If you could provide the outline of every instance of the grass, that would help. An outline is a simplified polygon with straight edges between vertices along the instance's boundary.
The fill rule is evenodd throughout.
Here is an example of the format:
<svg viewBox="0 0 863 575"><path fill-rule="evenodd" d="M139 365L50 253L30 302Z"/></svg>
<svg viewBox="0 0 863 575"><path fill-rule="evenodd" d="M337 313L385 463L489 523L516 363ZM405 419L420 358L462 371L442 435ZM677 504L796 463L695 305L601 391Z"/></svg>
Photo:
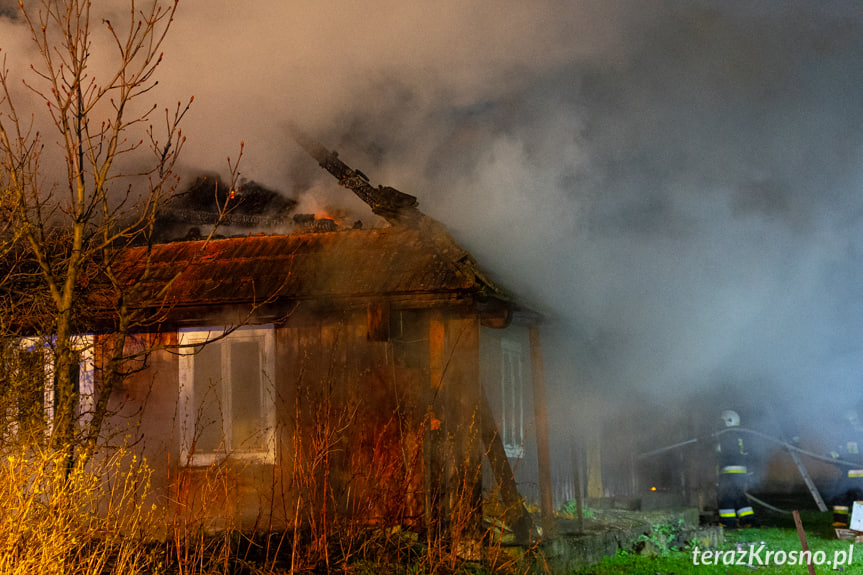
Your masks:
<svg viewBox="0 0 863 575"><path fill-rule="evenodd" d="M780 564L791 552L800 553L801 545L791 515L777 515L763 516L762 527L726 532L725 542L708 557L708 564L704 564L703 548L698 550L699 565L694 564L695 548L667 549L651 555L642 555L633 552L619 551L616 556L607 558L597 565L579 570L574 575L609 575L623 573L637 575L682 575L686 574L709 575L719 574L800 575L808 573L805 564ZM812 554L823 553L823 561L841 561L841 570L827 564L815 565L815 572L819 574L863 574L863 545L854 545L851 552L851 542L836 540L831 524L831 513L803 512L801 514L809 548ZM848 565L847 558L850 551L853 561ZM716 559L716 551L722 554Z"/></svg>

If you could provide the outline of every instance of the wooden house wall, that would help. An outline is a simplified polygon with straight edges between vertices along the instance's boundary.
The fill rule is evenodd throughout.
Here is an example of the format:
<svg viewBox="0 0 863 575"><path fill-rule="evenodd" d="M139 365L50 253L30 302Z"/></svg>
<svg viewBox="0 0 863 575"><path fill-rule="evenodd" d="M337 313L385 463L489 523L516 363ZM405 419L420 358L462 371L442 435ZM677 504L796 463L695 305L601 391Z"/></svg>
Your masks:
<svg viewBox="0 0 863 575"><path fill-rule="evenodd" d="M503 329L482 328L480 341L481 375L483 389L494 417L497 428L501 429L503 409L511 408L510 398L504 399L502 377L502 342L512 342L520 347L522 364L522 386L523 450L521 457L508 457L518 489L527 502L538 505L540 498L539 494L536 431L534 412L534 400L531 379L532 370L528 328L516 324ZM489 490L495 484L490 474L486 472L485 487Z"/></svg>
<svg viewBox="0 0 863 575"><path fill-rule="evenodd" d="M105 423L104 435L110 446L129 446L144 458L152 471L150 496L160 509L166 501L176 499L176 494L169 489L176 475L176 467L179 457L178 392L179 365L176 356L165 350L177 344L177 334L173 332L161 335L143 334L130 339L126 347L126 353L135 353L145 349L155 349L143 360L132 362L128 367L137 372L121 381L121 386L113 390L109 407L110 417ZM102 353L107 338L101 337L96 340L95 366L96 392L101 393L101 370L106 366Z"/></svg>
<svg viewBox="0 0 863 575"><path fill-rule="evenodd" d="M277 329L276 352L281 396L277 398L279 429L277 451L279 478L284 492L304 494L309 504L325 514L327 502L340 507L331 511L369 521L417 522L422 514L422 452L424 384L422 359L411 365L395 361L395 354L404 352L403 346L389 341L369 341L367 316L363 311L297 321ZM282 502L288 517L293 517L294 505Z"/></svg>
<svg viewBox="0 0 863 575"><path fill-rule="evenodd" d="M156 497L166 502L173 521L190 521L206 517L206 528L216 529L228 526L280 528L310 521L326 521L337 516L364 522L397 523L421 528L435 508L446 514L462 498L476 503L480 495L479 471L482 452L475 418L479 391L479 321L476 316L430 310L389 311L389 337L385 340L370 332L370 314L361 309L341 312L296 313L274 329L276 433L276 465L228 460L218 465L190 467L180 460L179 360L175 350L157 350L150 356L147 368L128 378L112 397L113 415L109 427L114 437L129 437L154 470L152 485ZM160 337L160 343L175 344L178 336L174 333Z"/></svg>

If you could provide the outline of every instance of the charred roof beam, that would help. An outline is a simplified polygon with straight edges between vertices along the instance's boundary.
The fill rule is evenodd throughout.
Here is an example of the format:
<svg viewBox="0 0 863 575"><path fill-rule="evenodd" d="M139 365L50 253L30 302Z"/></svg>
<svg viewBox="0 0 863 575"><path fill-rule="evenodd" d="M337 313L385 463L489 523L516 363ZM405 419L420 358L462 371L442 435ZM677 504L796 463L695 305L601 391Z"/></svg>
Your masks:
<svg viewBox="0 0 863 575"><path fill-rule="evenodd" d="M351 190L372 209L373 213L381 216L391 223L404 223L416 220L420 214L417 208L418 202L416 197L388 186L373 187L366 176L358 170L354 170L340 160L336 151L331 151L310 137L294 125L290 125L289 129L294 140L327 171L338 179L340 185Z"/></svg>

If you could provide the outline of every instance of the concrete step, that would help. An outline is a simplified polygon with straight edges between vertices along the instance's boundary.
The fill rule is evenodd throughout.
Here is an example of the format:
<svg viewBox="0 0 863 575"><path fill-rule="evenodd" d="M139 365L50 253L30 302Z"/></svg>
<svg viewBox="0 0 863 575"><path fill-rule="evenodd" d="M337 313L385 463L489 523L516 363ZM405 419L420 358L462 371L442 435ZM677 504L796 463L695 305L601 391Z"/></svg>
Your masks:
<svg viewBox="0 0 863 575"><path fill-rule="evenodd" d="M541 547L544 558L553 573L568 572L597 563L604 557L614 555L619 550L648 553L658 553L664 548L679 548L694 540L699 547L704 549L716 547L723 540L724 534L720 526L699 526L699 510L692 508L681 508L670 510L644 511L633 511L617 509L597 509L593 511L593 518L584 520L584 529L579 533L577 520L560 520L557 534L544 540Z"/></svg>

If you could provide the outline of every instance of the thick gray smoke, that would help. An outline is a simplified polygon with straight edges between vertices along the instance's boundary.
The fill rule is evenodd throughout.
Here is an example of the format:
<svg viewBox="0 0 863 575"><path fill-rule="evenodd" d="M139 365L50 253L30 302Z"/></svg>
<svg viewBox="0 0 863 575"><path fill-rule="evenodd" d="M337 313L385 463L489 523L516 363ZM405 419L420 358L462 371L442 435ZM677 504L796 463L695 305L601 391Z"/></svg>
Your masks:
<svg viewBox="0 0 863 575"><path fill-rule="evenodd" d="M774 393L815 411L799 411L800 418L823 419L838 404L854 403L863 391L863 314L861 156L863 122L863 6L857 1L755 3L746 1L634 0L438 2L423 6L388 0L358 3L207 0L182 3L156 94L168 104L195 94L195 105L183 130L190 136L184 161L190 168L219 169L245 139L244 173L262 184L293 193L299 171L320 190L334 187L288 138L284 123L294 120L372 178L418 196L423 210L442 221L503 284L555 319L554 338L548 341L548 371L558 389L574 390L564 410L575 409L594 389L614 390L660 403L734 386L759 390L758 402Z"/></svg>

